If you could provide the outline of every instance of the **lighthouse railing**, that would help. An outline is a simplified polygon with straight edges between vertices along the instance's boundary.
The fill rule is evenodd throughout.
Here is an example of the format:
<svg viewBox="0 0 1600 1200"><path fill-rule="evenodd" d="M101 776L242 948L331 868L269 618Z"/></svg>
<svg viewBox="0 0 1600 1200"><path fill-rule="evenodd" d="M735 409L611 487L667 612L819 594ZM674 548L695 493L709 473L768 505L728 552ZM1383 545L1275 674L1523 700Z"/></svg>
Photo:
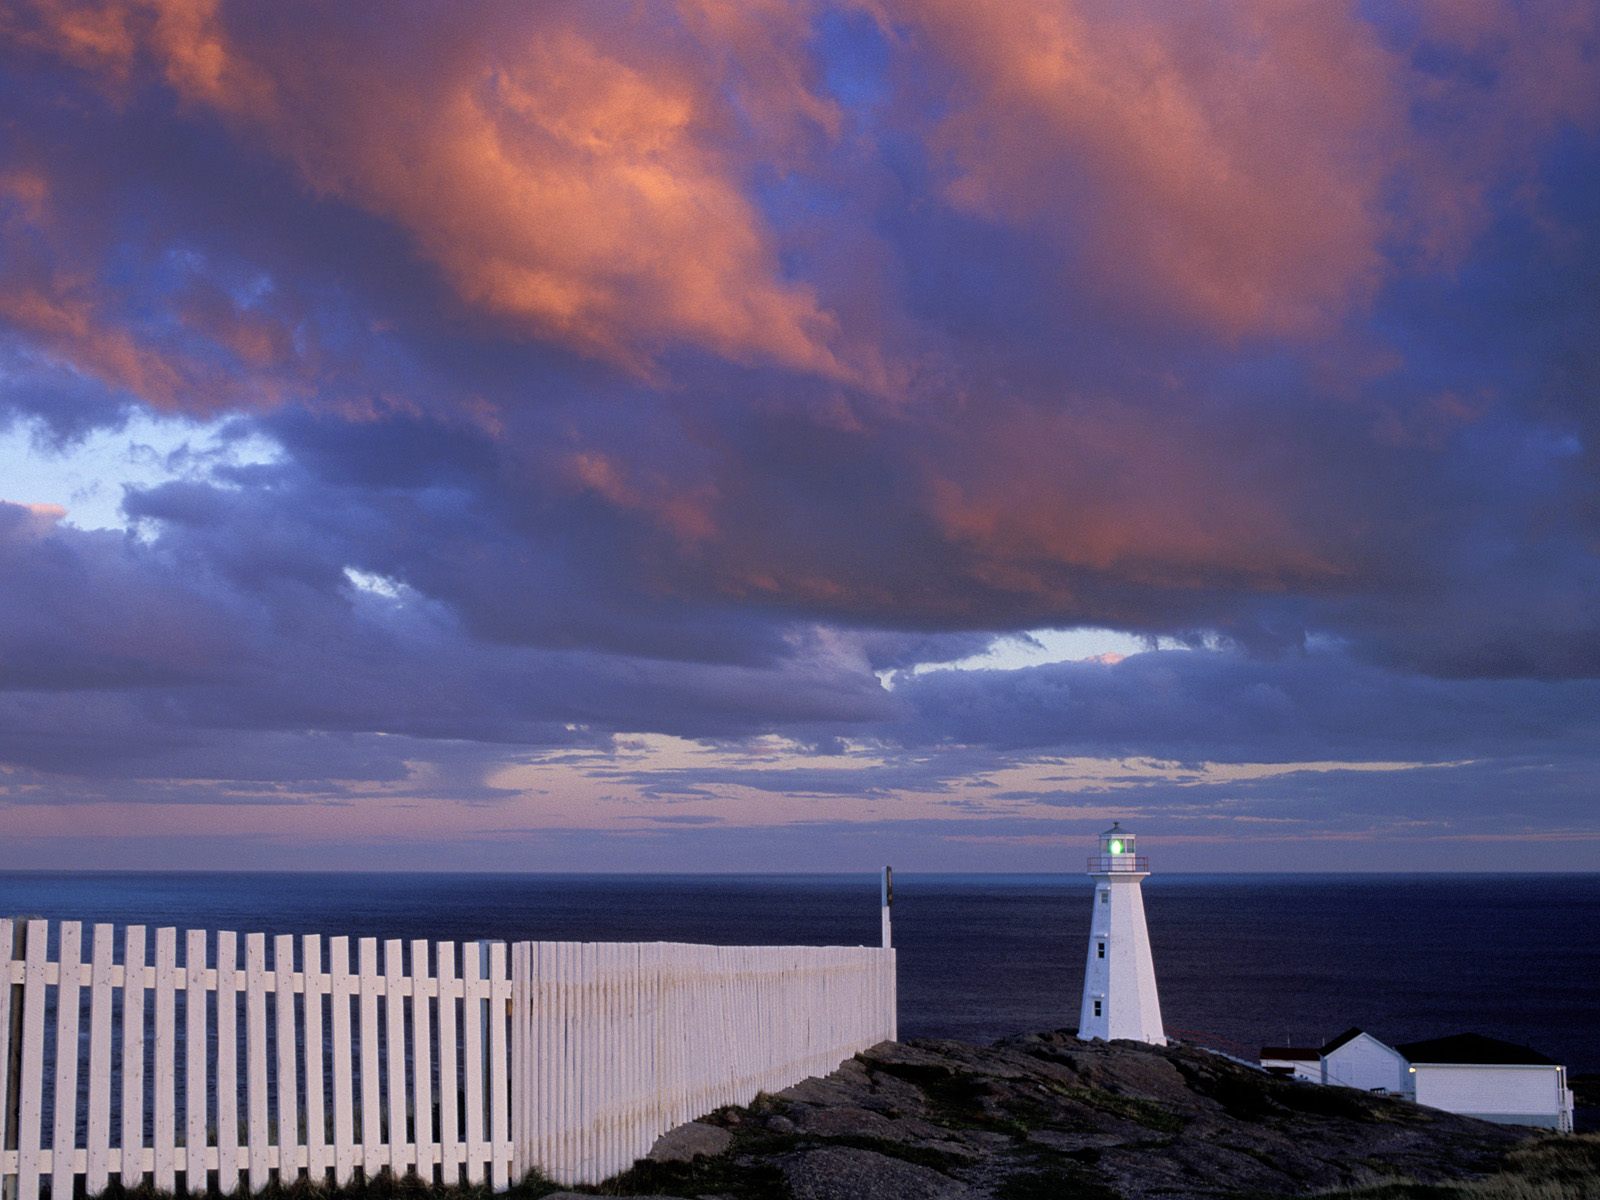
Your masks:
<svg viewBox="0 0 1600 1200"><path fill-rule="evenodd" d="M1148 872L1148 858L1142 855L1122 854L1120 855L1089 855L1087 862L1087 870L1092 873L1123 872Z"/></svg>

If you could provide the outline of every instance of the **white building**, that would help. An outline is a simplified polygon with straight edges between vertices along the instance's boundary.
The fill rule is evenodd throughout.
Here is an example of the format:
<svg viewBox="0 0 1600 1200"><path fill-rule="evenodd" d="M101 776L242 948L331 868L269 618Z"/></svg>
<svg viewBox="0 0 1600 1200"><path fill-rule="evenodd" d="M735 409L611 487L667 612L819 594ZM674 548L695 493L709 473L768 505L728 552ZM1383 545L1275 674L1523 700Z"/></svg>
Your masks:
<svg viewBox="0 0 1600 1200"><path fill-rule="evenodd" d="M1355 1088L1360 1090L1399 1094L1405 1090L1408 1064L1399 1051L1358 1028L1352 1028L1323 1046L1319 1052L1320 1066L1320 1083Z"/></svg>
<svg viewBox="0 0 1600 1200"><path fill-rule="evenodd" d="M1260 1066L1270 1073L1282 1077L1321 1083L1321 1065L1318 1047L1269 1046L1261 1048L1259 1060Z"/></svg>
<svg viewBox="0 0 1600 1200"><path fill-rule="evenodd" d="M1405 1094L1418 1104L1494 1122L1542 1127L1570 1133L1573 1127L1573 1092L1568 1088L1565 1067L1530 1049L1484 1036L1469 1033L1397 1046L1407 1063Z"/></svg>
<svg viewBox="0 0 1600 1200"><path fill-rule="evenodd" d="M1083 1039L1128 1039L1163 1045L1165 1039L1142 899L1141 880L1148 875L1147 860L1135 853L1135 838L1116 825L1099 837L1099 852L1089 858L1088 872L1095 881L1090 935L1078 1034Z"/></svg>

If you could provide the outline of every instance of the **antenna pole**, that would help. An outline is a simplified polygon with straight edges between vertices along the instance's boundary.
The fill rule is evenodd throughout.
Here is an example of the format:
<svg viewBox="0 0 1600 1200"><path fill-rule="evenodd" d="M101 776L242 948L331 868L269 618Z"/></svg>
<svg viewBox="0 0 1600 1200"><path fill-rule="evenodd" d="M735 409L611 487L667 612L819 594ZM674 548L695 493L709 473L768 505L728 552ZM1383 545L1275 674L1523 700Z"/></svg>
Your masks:
<svg viewBox="0 0 1600 1200"><path fill-rule="evenodd" d="M887 949L892 947L891 926L891 914L893 899L892 867L885 866L882 879L881 897L882 931L882 948Z"/></svg>

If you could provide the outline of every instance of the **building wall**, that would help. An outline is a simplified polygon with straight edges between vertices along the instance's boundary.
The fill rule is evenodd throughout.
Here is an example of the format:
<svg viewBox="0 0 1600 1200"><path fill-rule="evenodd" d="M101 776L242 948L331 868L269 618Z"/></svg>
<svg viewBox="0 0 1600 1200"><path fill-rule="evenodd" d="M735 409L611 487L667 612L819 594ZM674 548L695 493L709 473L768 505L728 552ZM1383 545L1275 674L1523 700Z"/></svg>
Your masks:
<svg viewBox="0 0 1600 1200"><path fill-rule="evenodd" d="M1141 876L1115 873L1097 876L1079 1027L1080 1038L1129 1039L1164 1045L1165 1040L1140 884ZM1096 1001L1100 1002L1100 1014L1093 1012ZM1103 958L1100 953L1102 943L1106 949Z"/></svg>
<svg viewBox="0 0 1600 1200"><path fill-rule="evenodd" d="M1291 1078L1315 1082L1321 1082L1321 1070L1319 1060L1308 1060L1269 1058L1261 1058L1260 1065L1264 1068L1278 1068L1291 1070Z"/></svg>
<svg viewBox="0 0 1600 1200"><path fill-rule="evenodd" d="M1539 1124L1560 1129L1567 1095L1563 1068L1556 1066L1513 1065L1417 1064L1411 1079L1416 1103L1452 1112L1516 1124Z"/></svg>
<svg viewBox="0 0 1600 1200"><path fill-rule="evenodd" d="M1407 1064L1399 1053L1368 1034L1363 1034L1322 1058L1321 1079L1323 1083L1350 1087L1368 1091L1381 1088L1394 1093L1401 1093L1406 1087Z"/></svg>

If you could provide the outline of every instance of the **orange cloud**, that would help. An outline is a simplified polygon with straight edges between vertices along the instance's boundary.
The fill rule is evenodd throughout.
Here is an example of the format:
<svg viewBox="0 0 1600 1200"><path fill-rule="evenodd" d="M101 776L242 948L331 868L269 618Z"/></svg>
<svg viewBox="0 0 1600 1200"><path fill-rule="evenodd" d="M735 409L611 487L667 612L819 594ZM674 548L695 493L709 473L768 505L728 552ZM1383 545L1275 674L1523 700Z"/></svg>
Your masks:
<svg viewBox="0 0 1600 1200"><path fill-rule="evenodd" d="M839 323L811 287L784 278L771 233L744 193L746 154L796 145L807 134L827 138L838 123L832 106L812 93L805 66L806 8L781 5L757 12L713 0L683 0L681 15L644 6L532 6L447 27L422 13L346 14L313 24L275 10L238 32L215 0L129 0L121 28L139 28L164 80L189 104L218 113L238 131L269 144L316 191L376 214L398 226L466 303L517 330L643 371L672 346L695 346L740 363L770 362L844 381L871 383L880 373L865 353L845 351ZM40 22L54 31L63 54L82 63L70 15L47 5ZM368 19L387 23L382 33L358 25Z"/></svg>
<svg viewBox="0 0 1600 1200"><path fill-rule="evenodd" d="M17 165L0 173L0 242L8 251L0 261L0 323L27 335L40 351L111 387L137 396L158 410L203 412L227 405L266 406L282 401L302 369L285 328L260 314L246 313L213 287L194 288L181 306L180 323L206 341L187 347L175 347L170 339L142 329L120 312L115 293L100 277L95 247L81 229L60 224L54 206L56 188L42 171ZM212 362L200 350L220 349L227 358Z"/></svg>
<svg viewBox="0 0 1600 1200"><path fill-rule="evenodd" d="M943 168L947 199L976 216L1033 228L1060 248L1067 279L1088 264L1099 287L1141 311L1176 315L1227 336L1324 333L1370 301L1398 257L1449 266L1485 225L1488 192L1561 122L1594 123L1600 104L1592 73L1600 14L1585 3L1547 5L1535 21L1518 6L1474 0L1432 0L1417 7L1418 29L1410 34L1367 20L1355 3L1288 4L1273 0L1193 7L1044 0L972 5L951 0L865 0L887 26L950 66L956 80L942 89L949 106L927 135ZM1481 78L1431 72L1418 62L1437 49L1482 62Z"/></svg>
<svg viewBox="0 0 1600 1200"><path fill-rule="evenodd" d="M51 183L41 172L15 165L0 173L0 243L9 248L6 258L0 265L0 321L26 333L82 370L114 386L134 390L158 405L173 404L182 387L181 375L163 356L142 345L132 334L104 317L93 274L63 266L59 260L59 233L50 224Z"/></svg>
<svg viewBox="0 0 1600 1200"><path fill-rule="evenodd" d="M615 508L642 514L685 546L692 546L713 537L717 531L714 508L718 498L715 487L707 482L675 482L659 472L633 472L616 458L596 450L584 450L567 455L561 462L562 475L576 488L596 496Z"/></svg>
<svg viewBox="0 0 1600 1200"><path fill-rule="evenodd" d="M1392 59L1373 30L1341 5L1260 3L1189 10L1035 0L973 5L944 0L883 0L879 11L953 67L959 82L949 88L950 111L930 136L947 169L947 197L976 216L1037 226L1049 239L1086 239L1080 251L1100 274L1196 321L1230 334L1300 332L1322 327L1371 292L1380 274L1383 188L1405 118Z"/></svg>
<svg viewBox="0 0 1600 1200"><path fill-rule="evenodd" d="M1165 590L1241 589L1266 593L1336 588L1353 569L1328 546L1318 547L1272 487L1253 485L1245 473L1225 474L1221 450L1160 419L1102 401L1092 413L1045 412L1016 407L979 429L969 429L961 452L927 464L925 482L928 510L944 537L961 550L966 577L991 589L1045 598L1070 607L1083 580L1098 578L1121 586Z"/></svg>

